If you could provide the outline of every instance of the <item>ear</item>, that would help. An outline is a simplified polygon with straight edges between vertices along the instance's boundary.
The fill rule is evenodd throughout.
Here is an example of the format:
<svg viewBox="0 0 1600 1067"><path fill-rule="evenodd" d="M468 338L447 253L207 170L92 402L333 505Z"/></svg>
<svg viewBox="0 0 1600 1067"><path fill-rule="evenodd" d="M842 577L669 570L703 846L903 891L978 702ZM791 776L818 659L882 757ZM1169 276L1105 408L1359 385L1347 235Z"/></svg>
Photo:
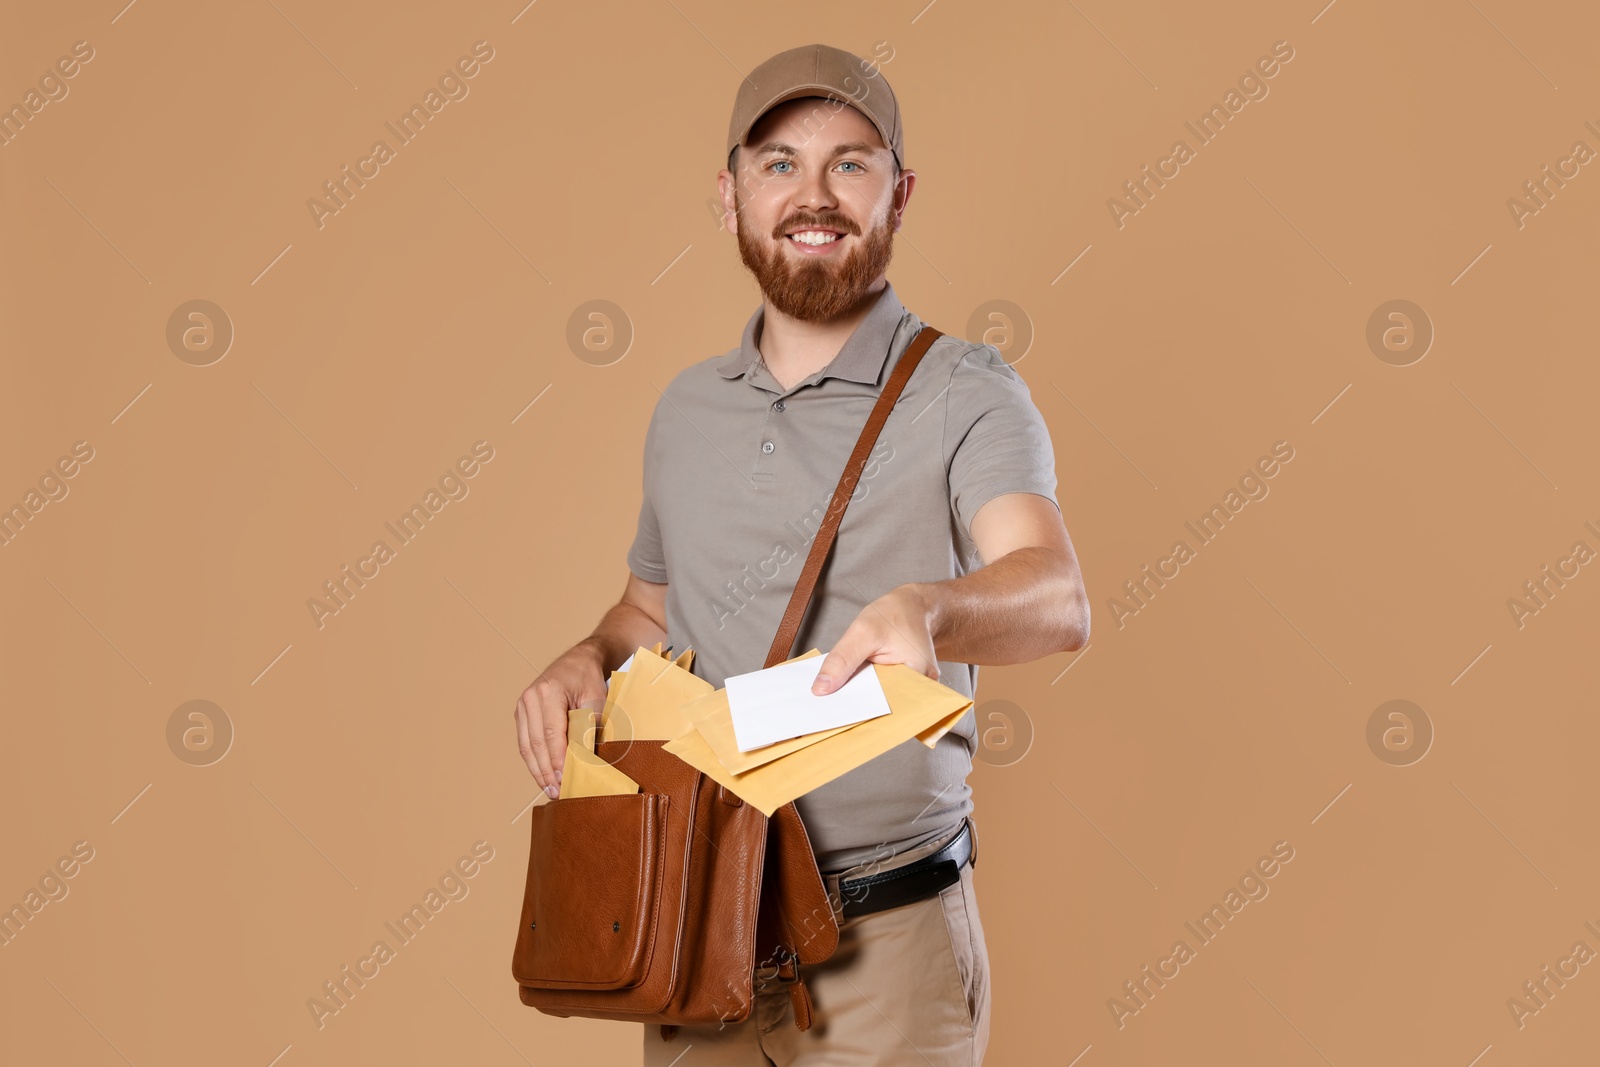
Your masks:
<svg viewBox="0 0 1600 1067"><path fill-rule="evenodd" d="M903 217L914 189L916 178L915 172L909 169L902 169L894 187L892 205L892 212L894 219L894 228L897 232L903 226Z"/></svg>
<svg viewBox="0 0 1600 1067"><path fill-rule="evenodd" d="M722 227L731 234L737 235L737 215L735 195L736 174L725 168L718 172L719 195L723 206Z"/></svg>

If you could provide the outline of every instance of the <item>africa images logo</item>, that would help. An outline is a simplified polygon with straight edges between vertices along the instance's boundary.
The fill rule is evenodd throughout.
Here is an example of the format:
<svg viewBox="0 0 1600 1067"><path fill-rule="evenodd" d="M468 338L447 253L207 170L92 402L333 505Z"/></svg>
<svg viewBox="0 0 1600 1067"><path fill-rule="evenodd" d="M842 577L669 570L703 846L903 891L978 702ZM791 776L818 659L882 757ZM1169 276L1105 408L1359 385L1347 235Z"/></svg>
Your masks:
<svg viewBox="0 0 1600 1067"><path fill-rule="evenodd" d="M327 201L313 197L307 199L306 206L318 230L324 229L328 218L341 212L365 185L380 174L382 168L397 158L398 148L410 144L449 103L464 101L470 93L469 79L473 78L496 56L493 47L485 40L474 42L471 56L462 56L439 77L437 89L430 87L419 102L414 102L396 121L384 123L397 142L393 147L383 138L373 142L367 155L357 160L353 171L348 163L342 167L338 178L325 181L322 188Z"/></svg>

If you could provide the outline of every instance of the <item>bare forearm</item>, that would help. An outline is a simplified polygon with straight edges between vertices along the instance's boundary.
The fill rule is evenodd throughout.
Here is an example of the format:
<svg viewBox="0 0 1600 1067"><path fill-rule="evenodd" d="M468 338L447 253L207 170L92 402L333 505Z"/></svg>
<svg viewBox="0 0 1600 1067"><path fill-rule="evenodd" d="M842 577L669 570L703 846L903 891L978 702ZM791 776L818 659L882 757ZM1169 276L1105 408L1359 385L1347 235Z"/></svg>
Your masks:
<svg viewBox="0 0 1600 1067"><path fill-rule="evenodd" d="M930 630L939 660L994 665L1021 663L1082 647L1089 633L1089 605L1078 570L1057 552L1044 548L1020 548L961 578L915 585L928 604Z"/></svg>
<svg viewBox="0 0 1600 1067"><path fill-rule="evenodd" d="M598 658L602 672L606 674L616 669L640 647L648 648L667 639L666 631L645 612L634 604L620 602L608 610L592 634L579 643L577 647L589 651Z"/></svg>

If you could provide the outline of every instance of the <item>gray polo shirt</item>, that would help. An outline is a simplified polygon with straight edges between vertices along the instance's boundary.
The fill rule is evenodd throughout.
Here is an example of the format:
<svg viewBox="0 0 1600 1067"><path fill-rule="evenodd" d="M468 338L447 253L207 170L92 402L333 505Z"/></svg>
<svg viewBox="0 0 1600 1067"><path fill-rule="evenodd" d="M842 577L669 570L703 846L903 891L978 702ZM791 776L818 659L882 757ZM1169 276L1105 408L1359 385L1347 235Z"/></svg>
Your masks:
<svg viewBox="0 0 1600 1067"><path fill-rule="evenodd" d="M738 348L683 368L656 403L644 443L642 507L627 561L631 571L649 582L667 583L666 624L671 646L695 649L692 672L720 689L728 675L760 670L847 459L889 374L922 325L887 284L870 312L828 366L784 391L760 362L758 349L764 306L750 317ZM1048 430L1022 379L995 348L944 335L925 354L887 419L844 516L793 648L796 655L815 647L826 653L868 603L901 584L958 578L982 566L969 526L981 505L1001 494L1027 491L1055 501L1054 457ZM973 807L967 779L976 743L976 716L971 710L931 749L913 738L796 800L822 871L836 871L952 833ZM939 681L969 697L975 694L978 666L941 660Z"/></svg>

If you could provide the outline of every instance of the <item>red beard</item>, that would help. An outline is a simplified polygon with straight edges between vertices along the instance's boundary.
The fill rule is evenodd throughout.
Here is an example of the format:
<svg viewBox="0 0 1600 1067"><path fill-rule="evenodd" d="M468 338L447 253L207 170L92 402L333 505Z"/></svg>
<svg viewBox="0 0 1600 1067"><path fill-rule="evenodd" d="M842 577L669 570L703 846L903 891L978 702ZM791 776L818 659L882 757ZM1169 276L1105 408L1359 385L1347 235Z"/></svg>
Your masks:
<svg viewBox="0 0 1600 1067"><path fill-rule="evenodd" d="M841 217L823 217L784 225L776 236L777 241L788 241L785 231L810 224L847 233L855 246L844 255L802 260L780 247L772 247L769 254L753 236L741 216L737 234L741 260L753 274L768 302L779 311L800 321L814 322L831 320L857 307L866 295L868 288L884 273L891 260L894 229L888 215L882 226L861 238L854 226Z"/></svg>

